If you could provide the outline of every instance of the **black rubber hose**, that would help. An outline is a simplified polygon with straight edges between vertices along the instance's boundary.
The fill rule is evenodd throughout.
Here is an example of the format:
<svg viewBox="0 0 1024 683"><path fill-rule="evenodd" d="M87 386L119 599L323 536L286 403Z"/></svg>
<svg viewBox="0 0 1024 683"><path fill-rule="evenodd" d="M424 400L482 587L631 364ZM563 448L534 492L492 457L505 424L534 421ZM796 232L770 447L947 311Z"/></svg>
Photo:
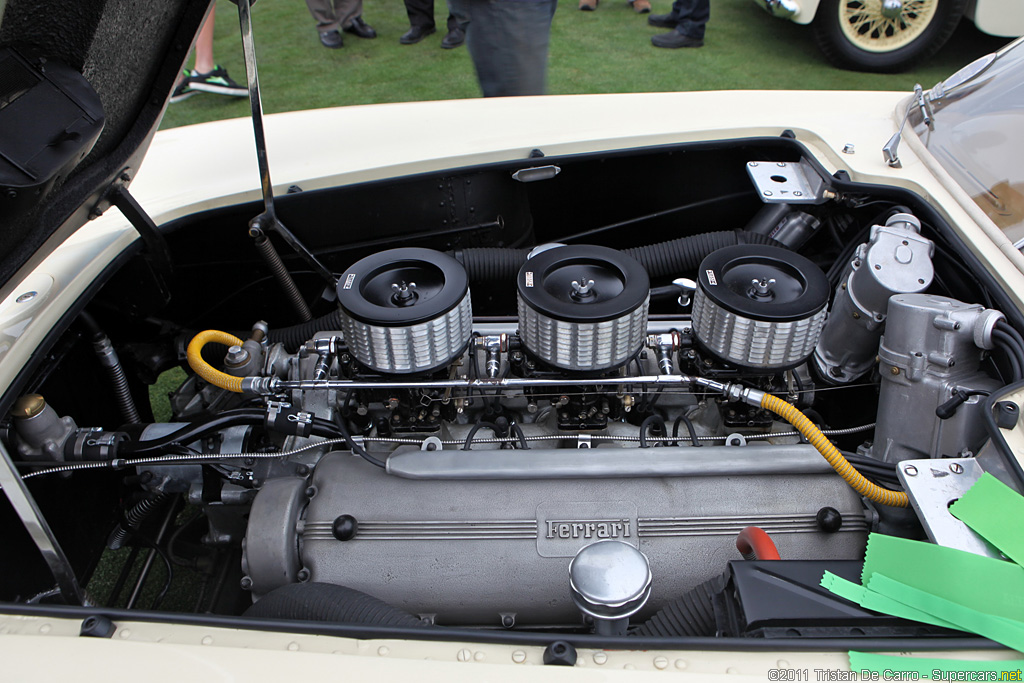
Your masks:
<svg viewBox="0 0 1024 683"><path fill-rule="evenodd" d="M499 430L493 422L481 421L475 424L471 429L466 438L462 450L467 451L471 450L473 440L477 432L482 428L489 428L496 436Z"/></svg>
<svg viewBox="0 0 1024 683"><path fill-rule="evenodd" d="M685 595L669 603L649 619L629 632L630 636L679 637L711 637L716 635L717 627L714 610L714 596L724 590L728 578L727 574L709 580L695 587Z"/></svg>
<svg viewBox="0 0 1024 683"><path fill-rule="evenodd" d="M643 420L640 426L639 434L640 440L640 448L648 448L647 435L648 429L652 427L657 427L660 436L667 436L667 430L665 420L658 415L652 414ZM658 443L654 445L660 445L660 441Z"/></svg>
<svg viewBox="0 0 1024 683"><path fill-rule="evenodd" d="M278 588L265 595L243 613L245 617L353 624L372 626L407 627L426 627L425 623L413 615L398 609L374 597L356 590L339 585L320 583L295 583Z"/></svg>
<svg viewBox="0 0 1024 683"><path fill-rule="evenodd" d="M530 249L521 249L486 247L484 248L472 248L451 252L453 256L463 264L471 283L485 281L514 280L526 259Z"/></svg>
<svg viewBox="0 0 1024 683"><path fill-rule="evenodd" d="M766 236L741 230L712 232L694 235L650 245L626 249L622 251L633 257L645 268L652 279L669 275L675 275L695 271L705 256L718 249L739 244L758 244L781 246L778 242ZM481 248L470 248L450 253L464 265L471 282L483 281L510 280L515 278L526 259L529 249Z"/></svg>
<svg viewBox="0 0 1024 683"><path fill-rule="evenodd" d="M222 412L207 420L192 423L166 436L151 440L130 442L119 447L119 456L134 456L162 450L174 443L189 443L211 433L235 426L250 424L262 424L267 417L263 409L248 409L242 408ZM314 418L312 431L312 435L328 438L346 438L343 432L335 423L319 418Z"/></svg>
<svg viewBox="0 0 1024 683"><path fill-rule="evenodd" d="M327 330L341 330L341 318L339 310L334 310L325 315L293 326L280 328L271 328L269 332L268 337L270 343L282 343L287 351L294 352L317 332Z"/></svg>
<svg viewBox="0 0 1024 683"><path fill-rule="evenodd" d="M673 427L673 438L678 437L680 423L684 423L687 428L690 438L692 447L701 447L695 428L691 419L684 413L675 420Z"/></svg>
<svg viewBox="0 0 1024 683"><path fill-rule="evenodd" d="M530 448L524 433L521 427L517 423L513 422L510 426L511 429L515 435L519 440L521 448L525 450Z"/></svg>
<svg viewBox="0 0 1024 683"><path fill-rule="evenodd" d="M386 470L386 463L383 461L369 454L360 444L356 443L352 437L350 432L345 424L345 419L343 418L335 425L351 451L373 465Z"/></svg>

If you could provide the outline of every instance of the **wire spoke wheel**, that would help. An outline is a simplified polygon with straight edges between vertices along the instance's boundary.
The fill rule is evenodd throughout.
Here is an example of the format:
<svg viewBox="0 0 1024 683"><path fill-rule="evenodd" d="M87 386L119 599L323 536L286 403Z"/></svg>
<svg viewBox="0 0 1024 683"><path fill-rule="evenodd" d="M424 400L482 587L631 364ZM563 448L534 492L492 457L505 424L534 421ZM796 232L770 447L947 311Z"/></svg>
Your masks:
<svg viewBox="0 0 1024 683"><path fill-rule="evenodd" d="M820 0L813 23L817 45L832 63L843 68L882 72L901 71L932 55L949 39L964 13L968 0Z"/></svg>
<svg viewBox="0 0 1024 683"><path fill-rule="evenodd" d="M920 36L935 18L937 13L938 0L906 0L896 17L887 17L883 12L882 0L844 0L841 10L840 24L844 33L851 42L861 49L872 52L887 52L904 47Z"/></svg>

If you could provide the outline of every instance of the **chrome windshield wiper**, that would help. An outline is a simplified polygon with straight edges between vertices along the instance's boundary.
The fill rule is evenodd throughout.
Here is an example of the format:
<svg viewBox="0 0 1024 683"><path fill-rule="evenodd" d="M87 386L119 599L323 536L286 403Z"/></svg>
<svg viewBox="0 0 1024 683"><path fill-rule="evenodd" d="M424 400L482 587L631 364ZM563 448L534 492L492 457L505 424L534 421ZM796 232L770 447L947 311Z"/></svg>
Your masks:
<svg viewBox="0 0 1024 683"><path fill-rule="evenodd" d="M997 60L999 53L990 53L970 63L956 72L948 78L932 87L928 94L928 102L933 103L938 102L954 91L974 80L983 73Z"/></svg>
<svg viewBox="0 0 1024 683"><path fill-rule="evenodd" d="M934 116L937 109L934 105L979 77L998 59L999 53L991 53L972 62L925 92L920 84L915 84L913 100L909 103L898 130L882 148L883 157L889 167L902 168L898 155L898 148L906 122L915 108L920 110L923 124L930 130L934 130Z"/></svg>
<svg viewBox="0 0 1024 683"><path fill-rule="evenodd" d="M898 155L898 147L901 140L903 131L910 114L915 107L920 109L923 121L928 128L932 130L932 118L928 102L924 96L924 92L920 84L914 84L914 96L911 102L909 103L898 130L882 148L883 157L889 167L896 168L902 168Z"/></svg>

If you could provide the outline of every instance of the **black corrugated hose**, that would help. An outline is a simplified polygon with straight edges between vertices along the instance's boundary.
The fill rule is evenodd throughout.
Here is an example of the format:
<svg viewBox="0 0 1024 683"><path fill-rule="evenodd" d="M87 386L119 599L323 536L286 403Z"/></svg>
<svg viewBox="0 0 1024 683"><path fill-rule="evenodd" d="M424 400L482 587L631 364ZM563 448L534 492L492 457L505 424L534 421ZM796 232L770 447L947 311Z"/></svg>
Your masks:
<svg viewBox="0 0 1024 683"><path fill-rule="evenodd" d="M167 498L167 493L158 493L153 496L142 499L129 509L126 513L123 520L117 526L111 534L108 540L107 547L112 550L120 549L131 533L137 529L153 510L160 506Z"/></svg>
<svg viewBox="0 0 1024 683"><path fill-rule="evenodd" d="M696 270L707 255L718 249L739 244L757 244L781 246L778 242L764 235L740 230L703 233L645 246L624 249L623 252L637 260L645 269L652 279L672 275L682 275ZM471 282L515 279L530 249L490 248L469 248L449 253L463 264Z"/></svg>
<svg viewBox="0 0 1024 683"><path fill-rule="evenodd" d="M728 579L728 573L701 583L683 596L667 604L652 617L628 632L632 636L679 637L710 637L716 635L717 627L713 604L714 596L724 590Z"/></svg>

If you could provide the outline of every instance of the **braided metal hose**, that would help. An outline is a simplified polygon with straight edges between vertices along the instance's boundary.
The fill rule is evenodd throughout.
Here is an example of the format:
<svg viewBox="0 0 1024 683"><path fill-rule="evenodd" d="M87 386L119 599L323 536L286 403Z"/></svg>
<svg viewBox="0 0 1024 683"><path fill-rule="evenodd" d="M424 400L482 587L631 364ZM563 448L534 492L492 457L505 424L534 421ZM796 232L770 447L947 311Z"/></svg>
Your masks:
<svg viewBox="0 0 1024 683"><path fill-rule="evenodd" d="M93 347L102 364L106 369L122 419L129 424L136 424L141 422L141 418L129 388L127 377L108 337L104 335L93 342Z"/></svg>

